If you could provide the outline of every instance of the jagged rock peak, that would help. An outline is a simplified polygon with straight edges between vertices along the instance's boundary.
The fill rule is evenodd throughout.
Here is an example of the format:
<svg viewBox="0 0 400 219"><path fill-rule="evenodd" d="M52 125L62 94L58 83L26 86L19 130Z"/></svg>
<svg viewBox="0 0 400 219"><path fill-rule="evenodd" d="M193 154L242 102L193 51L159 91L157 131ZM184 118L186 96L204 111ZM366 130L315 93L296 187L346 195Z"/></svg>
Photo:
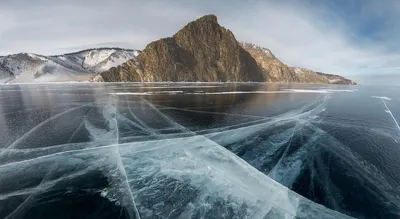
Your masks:
<svg viewBox="0 0 400 219"><path fill-rule="evenodd" d="M207 22L218 23L218 19L216 15L212 14L208 14L210 15L205 15L192 22L191 22L188 24L196 22L198 23L199 22Z"/></svg>
<svg viewBox="0 0 400 219"><path fill-rule="evenodd" d="M183 41L190 41L192 44L184 46L189 46L194 47L193 43L198 43L200 42L209 44L214 44L220 40L224 37L236 41L236 40L232 32L219 25L216 15L206 15L195 20L191 22L186 25L173 36L174 40L178 43L186 43Z"/></svg>
<svg viewBox="0 0 400 219"><path fill-rule="evenodd" d="M187 24L172 37L160 39L149 44L137 58L137 64L130 61L117 68L101 73L101 77L106 81L124 80L147 81L201 81L205 82L220 81L256 81L261 82L265 81L264 76L256 62L252 57L236 40L233 34L228 30L218 24L216 15L207 15Z"/></svg>
<svg viewBox="0 0 400 219"><path fill-rule="evenodd" d="M285 64L275 57L270 50L250 43L238 42L232 32L219 25L216 15L206 15L187 24L174 35L172 37L160 39L149 44L137 58L130 60L122 65L103 72L95 78L95 81L140 81L144 82L167 81L196 81L209 82L220 81L243 82L247 81L260 82L284 82L291 83L295 82L306 83L351 83L350 81L342 77L334 75L320 74L310 70L290 67Z"/></svg>

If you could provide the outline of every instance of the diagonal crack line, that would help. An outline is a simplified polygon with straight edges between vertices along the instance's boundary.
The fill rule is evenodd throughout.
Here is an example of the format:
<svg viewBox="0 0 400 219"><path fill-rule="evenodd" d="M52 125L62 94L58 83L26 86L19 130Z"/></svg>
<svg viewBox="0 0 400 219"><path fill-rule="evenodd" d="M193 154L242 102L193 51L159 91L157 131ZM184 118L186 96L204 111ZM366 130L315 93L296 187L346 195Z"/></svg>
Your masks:
<svg viewBox="0 0 400 219"><path fill-rule="evenodd" d="M3 153L0 153L0 156L4 154L4 151L5 153L7 149L12 149L14 148L20 143L32 134L33 134L33 132L44 126L55 119L72 112L86 107L92 105L92 103L88 103L88 104L83 105L67 110L48 118L37 125L25 133L11 144L10 145L5 147Z"/></svg>
<svg viewBox="0 0 400 219"><path fill-rule="evenodd" d="M150 102L143 98L140 99L147 104L158 113L158 114L172 125L182 130L190 133L194 133L194 132L176 122L168 116L163 113L155 106Z"/></svg>
<svg viewBox="0 0 400 219"><path fill-rule="evenodd" d="M195 136L198 136L204 138L204 140L221 147L221 149L225 150L231 153L233 153L229 151L224 147L216 142L205 136L192 131L176 122L171 118L168 116L164 114L156 108L153 104L148 101L143 99L144 103L145 102L151 107L159 113L160 115L171 123L179 127L186 132L195 134ZM274 204L275 203L271 203L273 206L287 213L287 214L291 214L287 212L279 206ZM292 215L293 217L294 216L296 215ZM297 122L296 125L297 127Z"/></svg>
<svg viewBox="0 0 400 219"><path fill-rule="evenodd" d="M141 219L140 215L135 202L131 188L128 181L128 177L124 166L120 152L119 143L119 130L117 118L117 112L116 112L118 104L116 102L114 106L114 110L115 108L113 119L115 124L116 134L116 145L115 143L116 150L116 154L118 157L117 161L117 165L119 168L124 178L124 183L126 188L127 187L128 192L131 199L134 210L135 218ZM116 99L118 100L119 99L115 98Z"/></svg>
<svg viewBox="0 0 400 219"><path fill-rule="evenodd" d="M291 145L294 135L297 130L295 129L298 127L299 121L296 121L296 123L293 129L292 133L288 142L288 144L284 152L276 164L271 170L268 175L269 176L271 177L276 174L277 169L279 168L284 158L286 157Z"/></svg>
<svg viewBox="0 0 400 219"><path fill-rule="evenodd" d="M245 117L256 119L265 119L269 117L262 116L250 115L244 114L226 113L218 112L214 112L198 110L188 109L172 107L163 107L163 109L171 109L179 111L184 111L188 112L201 113L207 114L220 115L232 116Z"/></svg>
<svg viewBox="0 0 400 219"><path fill-rule="evenodd" d="M130 102L125 94L126 101L127 99L128 110L130 114L141 126L141 130L149 133L155 135L157 134L154 129L150 127L144 122L133 113L130 106ZM147 129L144 129L145 128Z"/></svg>
<svg viewBox="0 0 400 219"><path fill-rule="evenodd" d="M383 99L381 99L387 110L385 111L388 113L389 113L395 123L397 127L397 129L399 129L400 131L400 127L398 123L390 109L388 107L386 103Z"/></svg>

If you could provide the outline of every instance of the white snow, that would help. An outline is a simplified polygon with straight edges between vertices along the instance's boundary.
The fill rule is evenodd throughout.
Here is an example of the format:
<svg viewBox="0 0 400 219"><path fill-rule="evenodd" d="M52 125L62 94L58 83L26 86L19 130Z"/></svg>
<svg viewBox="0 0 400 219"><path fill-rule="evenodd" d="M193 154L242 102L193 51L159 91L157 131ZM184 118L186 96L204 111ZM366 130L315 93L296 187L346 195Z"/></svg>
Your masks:
<svg viewBox="0 0 400 219"><path fill-rule="evenodd" d="M109 93L112 95L139 95L137 96L144 95L152 95L169 94L183 94L183 91L179 91L180 90L176 91L169 91L153 92L123 92Z"/></svg>
<svg viewBox="0 0 400 219"><path fill-rule="evenodd" d="M89 53L85 56L83 64L85 66L94 66L98 64L108 58L110 58L108 57L116 51L112 49L109 50L105 50L99 51L95 50L88 52Z"/></svg>
<svg viewBox="0 0 400 219"><path fill-rule="evenodd" d="M388 97L384 96L372 96L370 97L384 100L391 101L392 99Z"/></svg>
<svg viewBox="0 0 400 219"><path fill-rule="evenodd" d="M303 72L304 71L300 68L296 67L294 70L296 74L302 74Z"/></svg>
<svg viewBox="0 0 400 219"><path fill-rule="evenodd" d="M112 49L105 49L103 50L93 50L87 53L84 58L83 65L86 69L88 69L92 70L96 72L101 72L109 69L112 67L118 66L131 59L133 59L140 53L137 51L124 51Z"/></svg>
<svg viewBox="0 0 400 219"><path fill-rule="evenodd" d="M333 93L333 91L327 90L321 90L305 89L287 89L287 91L290 91L294 93Z"/></svg>
<svg viewBox="0 0 400 219"><path fill-rule="evenodd" d="M355 89L350 90L344 89L316 89L318 90L312 89L288 89L286 90L298 93L328 93L345 92L353 92L358 91Z"/></svg>
<svg viewBox="0 0 400 219"><path fill-rule="evenodd" d="M136 50L110 49L94 49L77 53L54 56L44 56L28 53L24 53L3 57L0 62L4 64L6 68L10 70L15 77L13 80L7 80L8 83L28 83L64 81L87 81L95 74L109 69L122 64L127 61L136 57L140 52Z"/></svg>
<svg viewBox="0 0 400 219"><path fill-rule="evenodd" d="M341 79L328 79L329 83L336 83L342 81Z"/></svg>

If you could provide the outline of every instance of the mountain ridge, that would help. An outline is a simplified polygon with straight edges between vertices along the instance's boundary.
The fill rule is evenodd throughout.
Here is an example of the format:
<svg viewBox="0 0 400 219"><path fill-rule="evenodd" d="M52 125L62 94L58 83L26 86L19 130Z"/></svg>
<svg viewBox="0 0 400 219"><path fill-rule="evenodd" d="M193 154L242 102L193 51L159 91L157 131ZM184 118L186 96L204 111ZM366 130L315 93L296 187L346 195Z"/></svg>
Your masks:
<svg viewBox="0 0 400 219"><path fill-rule="evenodd" d="M319 72L304 68L288 66L277 58L268 48L236 40L235 36L230 30L218 24L218 18L214 15L207 15L190 22L172 36L153 41L147 45L143 51L132 49L125 49L117 47L104 47L88 49L57 55L46 56L33 53L19 53L0 57L0 83L71 81L114 82L114 81L155 82L169 81L176 82L266 82L289 83L357 84L355 82L338 75Z"/></svg>
<svg viewBox="0 0 400 219"><path fill-rule="evenodd" d="M128 60L135 58L140 51L136 50L128 49L101 47L103 48L90 49L82 50L77 52L60 55L45 56L43 55L32 53L18 53L0 57L0 82L14 83L25 82L42 82L65 81L88 81L97 74L110 68L121 64Z"/></svg>
<svg viewBox="0 0 400 219"><path fill-rule="evenodd" d="M333 74L329 74L320 72L316 72L310 69L299 67L293 67L287 65L281 61L268 49L251 43L241 42L241 44L253 57L257 62L259 66L263 71L266 76L268 82L274 82L297 83L308 83L337 84L356 84L356 83L339 75Z"/></svg>
<svg viewBox="0 0 400 219"><path fill-rule="evenodd" d="M195 20L186 25L171 37L163 38L152 42L138 55L136 60L130 60L123 64L112 68L97 75L93 80L100 82L127 81L150 82L164 81L201 82L212 82L216 81L227 82L244 82L248 81L257 82L311 83L342 84L356 84L355 82L338 75L320 73L307 69L288 66L275 57L270 50L253 44L237 41L233 33L229 30L219 25L216 15L206 15Z"/></svg>
<svg viewBox="0 0 400 219"><path fill-rule="evenodd" d="M164 38L151 42L138 56L137 61L130 61L120 66L111 69L96 76L95 81L140 81L144 82L165 81L171 81L175 82L184 81L188 82L205 81L263 81L263 76L255 61L250 54L241 47L230 30L220 26L215 15L207 15L187 24L175 34L171 37Z"/></svg>

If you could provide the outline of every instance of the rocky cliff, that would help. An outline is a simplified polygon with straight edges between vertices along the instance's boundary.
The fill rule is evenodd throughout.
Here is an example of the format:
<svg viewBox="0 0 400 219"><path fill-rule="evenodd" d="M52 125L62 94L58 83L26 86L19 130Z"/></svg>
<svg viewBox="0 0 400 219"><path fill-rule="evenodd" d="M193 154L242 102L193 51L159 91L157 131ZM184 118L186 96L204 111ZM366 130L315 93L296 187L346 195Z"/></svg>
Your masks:
<svg viewBox="0 0 400 219"><path fill-rule="evenodd" d="M338 75L331 74L327 74L313 71L309 69L296 67L290 67L285 64L275 57L269 49L265 48L249 43L242 42L241 44L252 56L256 61L259 67L262 71L265 77L267 82L271 82L302 83L314 83L337 84L357 84L350 80Z"/></svg>
<svg viewBox="0 0 400 219"><path fill-rule="evenodd" d="M161 39L150 43L137 58L137 62L133 59L120 66L109 70L100 74L95 80L102 81L177 81L265 81L265 77L255 61L252 57L237 41L231 31L228 30L218 24L216 15L209 15L200 18L188 24L174 35L174 37Z"/></svg>
<svg viewBox="0 0 400 219"><path fill-rule="evenodd" d="M94 81L138 81L143 82L174 81L172 82L185 81L189 82L198 81L206 82L221 81L243 82L250 81L256 82L321 83L353 84L353 82L340 76L318 73L308 69L289 67L274 56L271 51L265 48L259 47L253 44L237 42L232 32L219 25L217 21L217 17L213 15L207 15L196 20L188 24L173 36L169 38L164 38L150 43L137 57L121 65L101 73L94 78Z"/></svg>
<svg viewBox="0 0 400 219"><path fill-rule="evenodd" d="M288 66L275 57L269 49L265 48L249 43L242 42L241 44L244 49L249 52L256 61L259 67L262 71L267 82L300 82L298 77L294 74L292 69Z"/></svg>

